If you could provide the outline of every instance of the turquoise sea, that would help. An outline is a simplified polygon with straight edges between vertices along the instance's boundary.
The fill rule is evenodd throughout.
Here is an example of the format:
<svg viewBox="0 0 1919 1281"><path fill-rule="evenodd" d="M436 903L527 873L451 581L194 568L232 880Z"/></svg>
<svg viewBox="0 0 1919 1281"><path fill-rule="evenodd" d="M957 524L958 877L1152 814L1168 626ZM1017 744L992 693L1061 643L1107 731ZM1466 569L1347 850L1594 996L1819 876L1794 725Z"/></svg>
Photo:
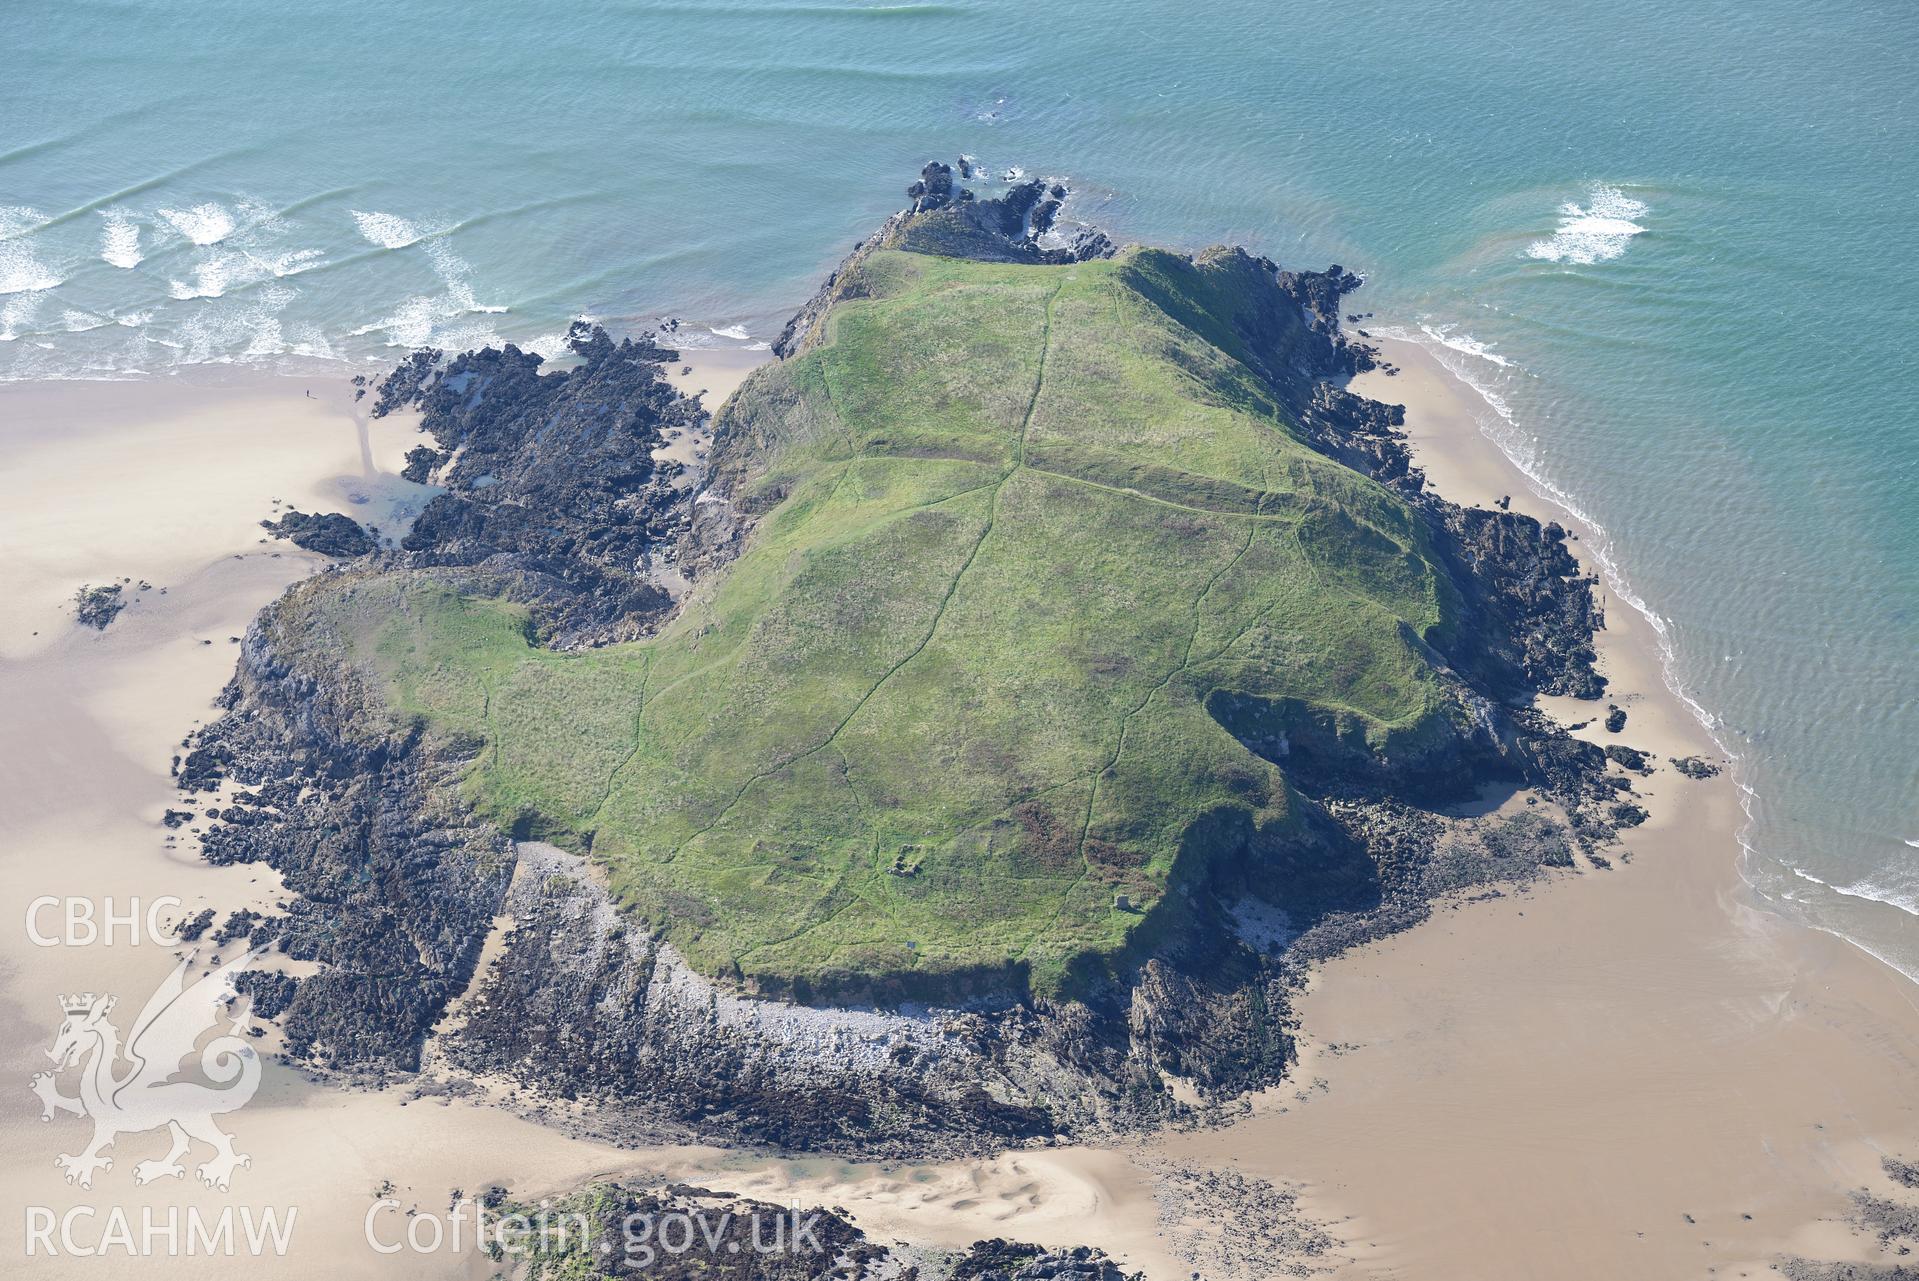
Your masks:
<svg viewBox="0 0 1919 1281"><path fill-rule="evenodd" d="M1919 382L1914 363L1919 38L1908 6L1873 0L1592 0L1573 6L1455 0L1288 2L699 0L536 7L486 0L274 6L228 0L25 0L10 8L0 82L0 379L154 377L208 363L366 370L416 344L463 346L502 337L547 350L576 314L631 328L678 315L695 342L764 343L838 256L887 213L924 159L968 153L993 170L1064 176L1077 188L1067 213L1135 239L1189 246L1236 240L1292 265L1345 264L1370 278L1357 306L1429 344L1484 393L1486 427L1551 492L1601 526L1618 588L1660 619L1674 679L1736 756L1750 811L1744 866L1760 894L1919 976Z"/></svg>

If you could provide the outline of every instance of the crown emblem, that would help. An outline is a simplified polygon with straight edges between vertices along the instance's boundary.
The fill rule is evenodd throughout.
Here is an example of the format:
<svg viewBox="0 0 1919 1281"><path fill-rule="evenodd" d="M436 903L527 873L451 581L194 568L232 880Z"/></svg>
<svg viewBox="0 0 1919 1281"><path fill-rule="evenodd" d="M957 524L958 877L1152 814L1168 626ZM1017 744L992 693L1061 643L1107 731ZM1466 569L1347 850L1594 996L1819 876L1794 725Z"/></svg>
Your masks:
<svg viewBox="0 0 1919 1281"><path fill-rule="evenodd" d="M232 1138L213 1119L244 1107L261 1084L262 1057L244 1036L220 1029L237 975L260 956L261 949L249 949L226 963L218 972L189 982L196 955L187 953L148 998L130 1030L117 1029L106 1020L118 1001L111 993L83 992L56 996L65 1018L46 1053L52 1069L35 1073L30 1083L46 1122L63 1113L92 1121L92 1140L83 1150L55 1158L68 1183L84 1189L114 1162L106 1153L120 1135L165 1130L173 1141L166 1157L136 1163L131 1171L136 1185L185 1176L184 1159L194 1142L213 1146L214 1155L195 1170L207 1187L227 1192L236 1170L250 1165L250 1158L234 1149ZM209 1033L214 1034L198 1056L201 1080L186 1076L183 1062ZM62 1092L57 1078L77 1071L82 1086L76 1096Z"/></svg>

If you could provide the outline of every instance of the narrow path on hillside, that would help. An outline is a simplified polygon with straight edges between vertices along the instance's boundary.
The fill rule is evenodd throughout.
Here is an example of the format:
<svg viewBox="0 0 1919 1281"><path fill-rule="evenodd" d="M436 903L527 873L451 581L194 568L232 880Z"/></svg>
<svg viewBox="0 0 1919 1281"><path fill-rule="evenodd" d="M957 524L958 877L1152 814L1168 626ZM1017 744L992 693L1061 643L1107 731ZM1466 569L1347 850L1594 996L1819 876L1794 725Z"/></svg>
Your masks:
<svg viewBox="0 0 1919 1281"><path fill-rule="evenodd" d="M950 604L992 532L997 519L999 499L1007 481L1024 466L1025 446L1031 421L1044 386L1047 363L1050 354L1053 307L1064 285L1063 280L1048 298L1043 315L1042 340L1034 387L1023 415L1015 460L992 487L992 495L985 523L937 607L927 631L917 645L886 670L821 742L750 777L711 823L689 836L680 849L720 826L754 785L803 761L834 744L841 733L890 679L927 648L937 633ZM862 803L849 777L846 782L858 805Z"/></svg>

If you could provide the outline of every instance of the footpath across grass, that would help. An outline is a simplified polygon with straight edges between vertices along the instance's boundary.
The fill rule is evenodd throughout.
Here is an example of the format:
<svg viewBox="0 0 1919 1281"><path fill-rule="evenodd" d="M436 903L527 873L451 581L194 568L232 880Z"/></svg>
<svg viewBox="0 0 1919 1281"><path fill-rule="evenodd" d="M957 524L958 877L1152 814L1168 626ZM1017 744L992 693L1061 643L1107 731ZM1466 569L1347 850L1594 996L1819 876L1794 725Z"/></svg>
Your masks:
<svg viewBox="0 0 1919 1281"><path fill-rule="evenodd" d="M1180 879L1275 857L1298 832L1280 750L1254 754L1208 710L1225 706L1331 721L1342 737L1388 756L1450 731L1451 710L1420 641L1444 623L1448 598L1407 509L1383 488L1300 444L1252 367L1236 317L1250 290L1274 286L1234 254L1190 260L1148 249L1061 267L980 263L891 250L865 259L816 347L756 373L723 411L719 431L757 442L733 500L764 515L741 554L655 639L570 655L530 647L519 607L464 596L427 572L391 575L328 598L339 632L388 691L395 715L478 748L466 787L473 804L508 827L592 852L624 904L705 971L804 996L863 988L927 992L1013 986L1053 995L1120 953L1157 912L1178 911Z"/></svg>

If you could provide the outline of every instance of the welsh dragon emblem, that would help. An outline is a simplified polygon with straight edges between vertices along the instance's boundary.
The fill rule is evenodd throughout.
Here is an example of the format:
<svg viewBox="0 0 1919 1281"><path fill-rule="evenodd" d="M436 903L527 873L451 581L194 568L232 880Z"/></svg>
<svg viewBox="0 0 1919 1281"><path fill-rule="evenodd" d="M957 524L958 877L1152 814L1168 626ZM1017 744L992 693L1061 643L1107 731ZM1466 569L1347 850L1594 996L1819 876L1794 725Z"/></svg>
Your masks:
<svg viewBox="0 0 1919 1281"><path fill-rule="evenodd" d="M61 998L64 1020L47 1055L57 1066L34 1076L30 1086L42 1101L44 1122L63 1112L92 1119L93 1140L82 1152L55 1158L68 1182L89 1189L96 1171L112 1168L113 1159L103 1154L121 1136L166 1128L172 1144L163 1159L139 1161L132 1171L137 1184L185 1176L182 1161L195 1141L212 1146L215 1154L195 1171L207 1186L227 1191L235 1168L252 1164L213 1118L242 1109L254 1096L262 1074L259 1054L242 1036L251 1014L250 1001L231 1011L238 973L259 954L252 950L191 985L185 977L195 957L185 957L146 1002L122 1044L120 1031L109 1019L117 998L89 993ZM199 1053L200 1080L182 1079L183 1064L207 1032L217 1030L226 1025ZM56 1078L78 1068L78 1096L63 1095Z"/></svg>

